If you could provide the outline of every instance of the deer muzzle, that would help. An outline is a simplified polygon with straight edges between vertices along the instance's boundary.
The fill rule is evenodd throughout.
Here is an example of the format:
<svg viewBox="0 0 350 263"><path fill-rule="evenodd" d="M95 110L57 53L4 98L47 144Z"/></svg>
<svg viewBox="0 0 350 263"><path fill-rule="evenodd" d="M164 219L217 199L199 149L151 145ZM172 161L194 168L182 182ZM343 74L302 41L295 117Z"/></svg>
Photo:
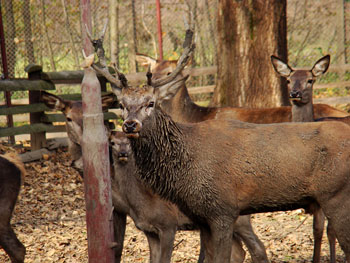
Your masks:
<svg viewBox="0 0 350 263"><path fill-rule="evenodd" d="M139 132L142 126L140 122L136 120L125 120L122 127L124 133L125 133L128 138L138 138L139 136Z"/></svg>

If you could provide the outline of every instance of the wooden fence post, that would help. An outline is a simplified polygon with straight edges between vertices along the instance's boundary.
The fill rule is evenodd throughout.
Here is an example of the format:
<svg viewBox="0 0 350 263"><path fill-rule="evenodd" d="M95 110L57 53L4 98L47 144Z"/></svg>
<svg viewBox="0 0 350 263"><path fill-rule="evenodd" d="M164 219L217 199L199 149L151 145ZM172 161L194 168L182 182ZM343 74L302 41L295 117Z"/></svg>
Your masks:
<svg viewBox="0 0 350 263"><path fill-rule="evenodd" d="M37 150L46 147L46 136L45 132L38 132L36 133L32 133L30 134L31 142L31 150ZM38 65L29 64L25 69L25 70L28 74L28 79L31 80L40 80L41 78L42 71L42 67ZM40 91L33 90L29 90L29 104L40 103ZM30 124L41 123L41 120L44 115L44 112L37 112L35 113L30 113Z"/></svg>
<svg viewBox="0 0 350 263"><path fill-rule="evenodd" d="M84 77L82 83L83 121L83 130L82 149L83 155L84 177L86 213L88 240L88 247L89 263L114 263L114 252L112 247L114 238L113 233L113 216L112 207L111 186L108 141L104 124L101 101L101 88L95 72L91 67L84 69Z"/></svg>

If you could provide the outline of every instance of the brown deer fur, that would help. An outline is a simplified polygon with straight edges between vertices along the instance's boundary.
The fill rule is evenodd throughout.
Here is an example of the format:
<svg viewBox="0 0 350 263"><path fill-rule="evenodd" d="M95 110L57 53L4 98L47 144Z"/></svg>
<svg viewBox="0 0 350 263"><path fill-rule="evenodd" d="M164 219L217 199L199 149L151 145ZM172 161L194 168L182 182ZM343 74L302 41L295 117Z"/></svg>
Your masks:
<svg viewBox="0 0 350 263"><path fill-rule="evenodd" d="M198 229L187 216L180 212L176 205L161 198L147 187L144 186L136 174L136 169L130 143L127 137L121 132L112 132L110 139L114 166L112 186L113 194L113 204L118 212L130 215L136 226L146 234L150 249L150 262L157 263L163 263L170 262L176 230L189 230ZM242 240L246 243L252 257L253 262L268 262L263 245L255 242L261 242L254 234L250 222L250 216L242 216L235 222L236 230L234 234L233 245L234 249L231 258L231 262L243 262L245 253L239 241ZM199 262L202 262L201 255ZM262 252L258 250L262 248Z"/></svg>
<svg viewBox="0 0 350 263"><path fill-rule="evenodd" d="M22 243L18 240L10 224L11 217L19 194L22 180L22 178L25 174L23 163L19 159L17 155L9 153L5 155L0 155L0 225L0 245L5 251L9 255L11 262L16 263L24 263L25 254L26 250Z"/></svg>
<svg viewBox="0 0 350 263"><path fill-rule="evenodd" d="M350 157L350 127L342 123L333 122L297 124L293 123L266 125L247 124L239 121L211 120L193 124L182 124L174 122L161 108L162 100L167 99L167 92L161 89L176 89L181 81L173 80L158 88L146 85L142 88L113 88L123 108L123 130L130 139L139 177L157 193L164 198L177 204L182 211L200 226L201 236L205 244L205 251L208 262L221 263L229 262L231 250L231 239L235 221L239 215L261 212L288 210L307 207L315 202L321 207L334 228L338 239L349 263L350 261L350 217L347 216L350 210L350 168L348 164Z"/></svg>

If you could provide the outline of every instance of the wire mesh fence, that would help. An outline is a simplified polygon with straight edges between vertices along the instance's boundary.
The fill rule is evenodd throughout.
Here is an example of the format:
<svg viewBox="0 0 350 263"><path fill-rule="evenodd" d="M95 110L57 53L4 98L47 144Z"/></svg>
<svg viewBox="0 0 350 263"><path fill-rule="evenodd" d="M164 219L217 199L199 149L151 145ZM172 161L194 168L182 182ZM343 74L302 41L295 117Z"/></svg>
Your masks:
<svg viewBox="0 0 350 263"><path fill-rule="evenodd" d="M42 65L44 71L77 70L82 60L81 50L82 46L81 34L83 25L81 25L80 0L0 0L4 26L9 73L9 77L27 77L24 69L30 62ZM346 22L350 14L349 1L345 0L339 0L303 1L302 6L298 0L288 0L287 17L289 60L292 66L303 66L329 52L332 56L332 64L347 62L345 49L349 47L346 35L349 30L345 28ZM135 52L146 54L156 58L160 57L157 38L156 0L134 0L130 1L114 0L91 0L91 10L93 34L99 34L108 17L108 32L105 37L104 44L108 60L116 62L121 70L127 73L143 69L137 66L135 59ZM190 21L191 14L194 19L197 46L192 66L199 67L217 64L216 28L217 0L161 0L161 14L163 46L163 55L165 59L177 59L181 53L185 31L183 19ZM212 77L202 77L192 80L195 85L211 85L214 81ZM25 97L26 93L16 93L12 97L17 98ZM59 92L66 92L63 87L59 87Z"/></svg>

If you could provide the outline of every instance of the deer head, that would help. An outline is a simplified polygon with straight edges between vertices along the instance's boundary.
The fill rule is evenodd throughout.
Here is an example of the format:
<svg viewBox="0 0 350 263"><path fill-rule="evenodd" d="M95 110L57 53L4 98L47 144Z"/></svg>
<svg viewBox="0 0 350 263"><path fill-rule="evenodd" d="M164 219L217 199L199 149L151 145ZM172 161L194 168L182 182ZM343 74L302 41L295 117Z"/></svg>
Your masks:
<svg viewBox="0 0 350 263"><path fill-rule="evenodd" d="M129 159L132 155L132 151L131 146L129 140L123 132L113 131L110 135L109 140L112 151L113 159L119 163L122 164L126 164L129 160Z"/></svg>
<svg viewBox="0 0 350 263"><path fill-rule="evenodd" d="M138 138L140 132L142 127L142 123L153 115L155 108L159 107L163 101L171 98L175 94L177 90L186 80L189 76L183 77L178 74L170 74L169 77L163 78L160 87L154 84L151 79L151 73L148 76L148 84L144 85L141 87L131 87L127 86L121 87L113 87L113 91L117 96L120 103L120 107L122 110L122 117L124 121L122 128L129 138Z"/></svg>
<svg viewBox="0 0 350 263"><path fill-rule="evenodd" d="M150 66L150 71L151 71L153 75L153 79L159 79L173 72L176 68L178 60L159 60L143 54L137 54L136 56L136 60L141 66L148 67Z"/></svg>
<svg viewBox="0 0 350 263"><path fill-rule="evenodd" d="M82 137L83 129L83 119L82 102L78 101L66 100L55 95L41 90L41 99L47 107L53 110L57 110L62 112L66 118L67 122L66 123L67 133L70 140L75 143L80 145ZM104 111L111 107L115 99L114 95L112 93L102 96L102 107Z"/></svg>
<svg viewBox="0 0 350 263"><path fill-rule="evenodd" d="M317 61L314 65L311 70L295 70L291 68L288 64L284 62L276 56L271 56L271 61L274 68L277 73L281 76L286 78L288 85L290 93L290 97L291 101L295 104L305 104L312 103L312 97L313 85L317 77L325 73L328 69L330 62L330 55L326 55Z"/></svg>

